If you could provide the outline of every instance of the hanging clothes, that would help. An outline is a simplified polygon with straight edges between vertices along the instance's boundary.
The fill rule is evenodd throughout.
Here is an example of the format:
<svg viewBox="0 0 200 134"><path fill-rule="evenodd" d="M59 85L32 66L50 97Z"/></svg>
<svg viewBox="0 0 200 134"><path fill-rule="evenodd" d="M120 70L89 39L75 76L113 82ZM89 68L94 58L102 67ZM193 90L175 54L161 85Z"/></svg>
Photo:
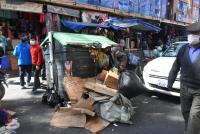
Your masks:
<svg viewBox="0 0 200 134"><path fill-rule="evenodd" d="M41 13L40 16L40 23L45 23L45 13Z"/></svg>

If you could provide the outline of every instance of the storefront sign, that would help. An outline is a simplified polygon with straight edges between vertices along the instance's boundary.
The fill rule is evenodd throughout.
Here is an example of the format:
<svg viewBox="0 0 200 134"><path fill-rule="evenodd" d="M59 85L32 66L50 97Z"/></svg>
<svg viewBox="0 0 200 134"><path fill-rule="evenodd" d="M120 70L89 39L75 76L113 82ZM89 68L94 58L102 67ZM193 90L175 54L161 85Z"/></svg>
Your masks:
<svg viewBox="0 0 200 134"><path fill-rule="evenodd" d="M1 10L2 9L9 10L18 11L27 12L38 13L42 13L42 11L43 5L41 4L36 3L28 2L17 0L1 0L0 3Z"/></svg>
<svg viewBox="0 0 200 134"><path fill-rule="evenodd" d="M61 7L49 5L47 7L47 11L51 13L54 13L64 15L76 17L80 17L80 12L81 11L72 9Z"/></svg>

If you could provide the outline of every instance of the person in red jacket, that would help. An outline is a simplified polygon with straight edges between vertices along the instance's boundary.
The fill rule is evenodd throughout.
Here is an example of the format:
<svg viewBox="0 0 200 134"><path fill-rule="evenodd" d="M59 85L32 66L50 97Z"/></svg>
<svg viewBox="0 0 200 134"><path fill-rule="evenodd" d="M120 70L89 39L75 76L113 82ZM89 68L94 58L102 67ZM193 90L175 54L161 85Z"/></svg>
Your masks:
<svg viewBox="0 0 200 134"><path fill-rule="evenodd" d="M44 62L43 58L43 54L42 49L39 44L35 39L31 39L30 41L30 45L31 45L30 49L32 60L33 69L34 73L34 81L33 90L31 91L35 92L37 89L38 88L40 87L40 80L39 78L42 66Z"/></svg>

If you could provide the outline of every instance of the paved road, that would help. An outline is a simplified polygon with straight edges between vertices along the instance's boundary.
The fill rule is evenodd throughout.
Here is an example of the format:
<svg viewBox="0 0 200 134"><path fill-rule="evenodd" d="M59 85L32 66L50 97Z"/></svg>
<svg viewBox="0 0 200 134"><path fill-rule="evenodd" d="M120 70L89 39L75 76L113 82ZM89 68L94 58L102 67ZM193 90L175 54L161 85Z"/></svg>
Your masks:
<svg viewBox="0 0 200 134"><path fill-rule="evenodd" d="M116 127L112 125L100 132L100 134L125 134L123 133L130 134L183 134L183 130L184 126L183 121L180 110L179 99L177 98L164 95L147 93L148 94L141 95L137 97L133 100L135 106L137 107L133 125L117 124L120 125ZM77 128L61 129L56 128L50 126L49 121L51 118L54 110L48 106L41 103L41 97L44 90L39 90L37 95L31 95L31 89L27 89L21 90L18 85L18 80L15 78L9 80L10 85L6 92L6 95L3 100L4 104L6 108L17 112L16 116L19 120L21 127L17 130L17 134L90 134L90 132L84 129Z"/></svg>

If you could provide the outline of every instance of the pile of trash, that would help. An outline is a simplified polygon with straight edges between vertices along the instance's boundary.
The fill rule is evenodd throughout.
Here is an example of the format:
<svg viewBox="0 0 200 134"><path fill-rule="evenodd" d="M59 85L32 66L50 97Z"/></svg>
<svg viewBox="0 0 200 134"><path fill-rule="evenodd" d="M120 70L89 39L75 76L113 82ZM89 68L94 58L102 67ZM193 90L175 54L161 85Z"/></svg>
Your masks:
<svg viewBox="0 0 200 134"><path fill-rule="evenodd" d="M13 118L16 113L15 112L3 109L0 109L0 134L16 134L16 128L17 130L20 126L19 122L17 121L18 120Z"/></svg>
<svg viewBox="0 0 200 134"><path fill-rule="evenodd" d="M126 71L121 73L119 76L115 71L107 71L103 70L97 77L82 79L83 78L69 76L64 78L64 84L65 90L70 100L70 105L67 107L61 107L57 109L53 116L51 121L51 125L56 127L63 128L76 127L85 128L94 133L98 132L107 127L111 123L123 123L132 124L133 117L135 112L132 104L130 100L131 96L135 96L134 93L140 93L136 92L136 88L143 90L143 85L139 78L134 78L138 76L133 72ZM128 81L124 80L128 78ZM127 90L128 92L124 91Z"/></svg>

